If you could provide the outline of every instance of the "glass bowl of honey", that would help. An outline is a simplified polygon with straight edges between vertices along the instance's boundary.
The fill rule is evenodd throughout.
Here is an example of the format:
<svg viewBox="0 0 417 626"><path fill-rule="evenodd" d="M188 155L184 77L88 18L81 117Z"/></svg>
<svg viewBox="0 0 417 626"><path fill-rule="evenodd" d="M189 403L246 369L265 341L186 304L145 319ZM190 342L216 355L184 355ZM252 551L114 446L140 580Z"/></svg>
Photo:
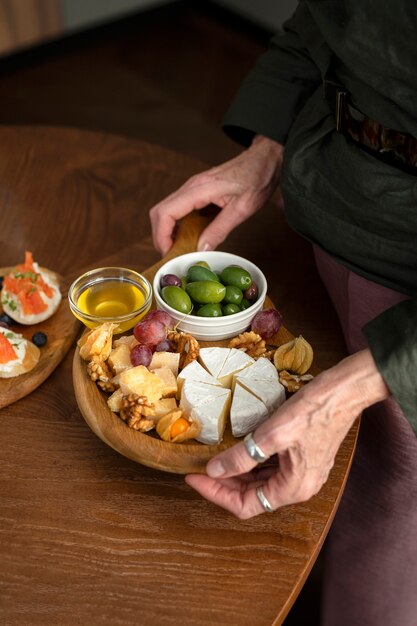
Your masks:
<svg viewBox="0 0 417 626"><path fill-rule="evenodd" d="M105 322L113 322L118 324L117 333L121 333L133 328L138 321L149 311L152 301L152 286L144 276L133 270L119 267L105 267L92 270L82 275L73 282L69 289L68 295L70 308L73 314L88 328L94 328Z"/></svg>

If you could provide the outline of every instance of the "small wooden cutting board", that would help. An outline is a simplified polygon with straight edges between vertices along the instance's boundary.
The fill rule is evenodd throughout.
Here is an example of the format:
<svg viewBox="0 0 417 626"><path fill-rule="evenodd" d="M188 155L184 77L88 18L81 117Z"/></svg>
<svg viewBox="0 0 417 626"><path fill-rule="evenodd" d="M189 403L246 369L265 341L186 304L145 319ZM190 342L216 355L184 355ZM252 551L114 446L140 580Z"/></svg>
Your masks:
<svg viewBox="0 0 417 626"><path fill-rule="evenodd" d="M29 372L13 378L0 378L0 409L15 402L29 394L45 381L58 365L67 353L81 329L81 324L72 314L69 308L67 297L68 286L63 278L59 274L54 274L60 285L62 300L58 309L50 318L41 323L32 325L25 325L14 323L11 327L12 331L23 335L29 341L35 333L41 331L47 335L47 344L40 348L40 359L36 366ZM13 268L12 267L0 268L0 276L6 276ZM0 312L2 308L0 304Z"/></svg>

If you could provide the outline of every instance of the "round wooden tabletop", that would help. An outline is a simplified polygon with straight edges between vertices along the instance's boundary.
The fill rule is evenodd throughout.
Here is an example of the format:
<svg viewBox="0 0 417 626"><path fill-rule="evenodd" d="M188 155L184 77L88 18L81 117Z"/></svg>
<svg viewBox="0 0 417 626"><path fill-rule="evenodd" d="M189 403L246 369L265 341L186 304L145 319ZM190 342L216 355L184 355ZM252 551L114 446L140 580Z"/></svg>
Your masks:
<svg viewBox="0 0 417 626"><path fill-rule="evenodd" d="M355 446L357 425L351 430L341 448L331 475L319 494L306 503L284 508L272 514L241 522L198 496L179 475L160 472L132 462L104 444L88 427L78 409L73 392L71 371L74 349L42 385L25 398L1 410L0 495L1 504L0 565L0 621L10 626L39 625L110 624L144 626L202 626L220 624L243 626L270 626L282 623L303 584L322 545L341 496ZM160 259L151 242L148 209L193 174L207 166L203 163L153 145L119 137L70 129L35 127L0 127L0 213L1 267L18 263L28 248L41 263L69 279L87 269L113 263L142 271ZM233 233L221 248L248 258L262 267L268 277L270 297L283 314L286 326L295 334L302 333L314 345L317 366L324 370L345 354L337 320L315 271L309 246L286 228L280 210L272 204Z"/></svg>

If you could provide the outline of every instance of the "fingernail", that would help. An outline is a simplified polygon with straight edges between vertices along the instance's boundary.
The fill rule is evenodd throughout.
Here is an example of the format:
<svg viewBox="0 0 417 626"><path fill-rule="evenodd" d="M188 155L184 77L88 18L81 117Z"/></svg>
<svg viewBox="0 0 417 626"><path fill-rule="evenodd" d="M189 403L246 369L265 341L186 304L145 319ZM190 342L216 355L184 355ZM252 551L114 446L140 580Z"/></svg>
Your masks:
<svg viewBox="0 0 417 626"><path fill-rule="evenodd" d="M221 461L219 460L213 460L208 463L207 468L207 473L210 477L215 478L220 477L225 474L225 469Z"/></svg>
<svg viewBox="0 0 417 626"><path fill-rule="evenodd" d="M201 245L199 241L198 247L198 251L203 252L212 250L213 248L208 242L204 242Z"/></svg>

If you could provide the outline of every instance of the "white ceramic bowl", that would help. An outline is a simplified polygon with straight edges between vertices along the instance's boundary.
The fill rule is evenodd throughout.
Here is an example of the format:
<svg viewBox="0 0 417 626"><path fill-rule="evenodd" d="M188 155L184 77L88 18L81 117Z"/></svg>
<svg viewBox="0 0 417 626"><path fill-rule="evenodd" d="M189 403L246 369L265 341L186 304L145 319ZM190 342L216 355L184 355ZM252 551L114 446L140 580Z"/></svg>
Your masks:
<svg viewBox="0 0 417 626"><path fill-rule="evenodd" d="M217 341L233 337L248 329L255 314L262 309L267 292L267 281L261 270L254 264L248 260L236 255L219 251L210 251L206 252L196 252L182 255L168 261L156 273L153 283L153 290L157 308L166 311L179 323L178 328L193 335L196 339L206 341ZM163 301L160 292L160 282L163 275L168 274L174 274L180 277L185 275L189 267L199 261L206 261L213 271L220 271L230 265L239 265L248 271L257 285L259 292L257 301L246 310L227 316L214 318L210 317L200 317L192 315L185 315L178 312Z"/></svg>

